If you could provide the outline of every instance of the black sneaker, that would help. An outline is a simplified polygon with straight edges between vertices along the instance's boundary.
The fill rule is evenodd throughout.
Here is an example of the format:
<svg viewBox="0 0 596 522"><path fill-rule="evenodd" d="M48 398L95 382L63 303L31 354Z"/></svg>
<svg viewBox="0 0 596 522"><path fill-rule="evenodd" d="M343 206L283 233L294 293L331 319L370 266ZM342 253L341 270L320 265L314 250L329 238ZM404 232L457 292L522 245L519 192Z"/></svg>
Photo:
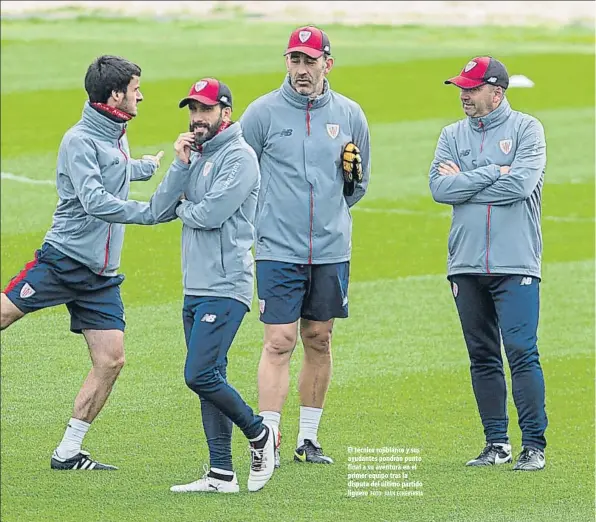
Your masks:
<svg viewBox="0 0 596 522"><path fill-rule="evenodd" d="M511 446L510 444L500 443L488 443L478 457L467 462L465 466L486 466L504 464L512 461Z"/></svg>
<svg viewBox="0 0 596 522"><path fill-rule="evenodd" d="M530 471L535 471L543 469L545 466L545 456L543 451L537 448L529 447L524 447L518 458L513 470Z"/></svg>
<svg viewBox="0 0 596 522"><path fill-rule="evenodd" d="M81 450L78 454L71 458L67 459L60 459L54 451L51 460L51 469L58 470L117 470L118 468L114 466L97 462L89 457L89 452Z"/></svg>
<svg viewBox="0 0 596 522"><path fill-rule="evenodd" d="M295 450L294 456L294 460L300 462L306 462L322 464L333 464L333 460L329 457L324 455L322 448L311 440L305 439L303 444Z"/></svg>

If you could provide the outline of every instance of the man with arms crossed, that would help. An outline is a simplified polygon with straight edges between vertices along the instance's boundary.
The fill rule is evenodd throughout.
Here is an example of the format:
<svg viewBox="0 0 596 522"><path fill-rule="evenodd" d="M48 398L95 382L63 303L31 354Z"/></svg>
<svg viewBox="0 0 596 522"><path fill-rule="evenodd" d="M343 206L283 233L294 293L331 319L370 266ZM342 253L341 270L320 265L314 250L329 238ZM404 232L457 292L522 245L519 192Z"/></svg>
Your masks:
<svg viewBox="0 0 596 522"><path fill-rule="evenodd" d="M467 466L484 466L512 462L511 447L508 436L507 395L501 351L501 337L511 370L514 403L518 412L523 447L513 470L533 471L544 468L546 440L545 384L537 347L542 240L540 223L542 190L546 161L546 146L543 126L536 118L512 109L505 95L510 80L504 65L493 57L477 57L468 62L459 75L446 81L460 88L460 98L466 118L450 125L442 130L430 170L430 189L435 201L453 206L451 229L448 244L448 273L471 363L472 384L484 430L487 444L478 457L469 461Z"/></svg>
<svg viewBox="0 0 596 522"><path fill-rule="evenodd" d="M163 152L139 160L131 158L126 134L127 122L137 115L137 104L144 99L139 89L141 70L137 65L123 58L112 56L101 56L90 65L85 77L85 86L89 99L85 104L81 120L64 134L58 153L56 182L59 199L53 218L53 223L35 257L7 286L1 295L1 330L5 329L26 314L48 307L66 304L71 316L71 331L84 334L93 365L75 401L73 413L61 442L52 455L50 468L60 470L108 470L116 467L95 461L81 448L83 439L92 422L102 409L124 364L124 311L119 288L125 277L118 274L124 234L124 223L154 224L156 219L150 203L127 201L131 181L149 180L158 167Z"/></svg>
<svg viewBox="0 0 596 522"><path fill-rule="evenodd" d="M256 248L257 282L261 321L265 324L264 345L260 362L258 378L260 416L278 428L283 405L288 394L290 357L296 345L298 328L304 345L304 358L299 380L300 399L300 428L294 459L300 462L331 464L333 460L324 454L318 440L318 428L332 371L331 340L334 319L348 316L348 286L351 249L351 221L350 208L364 196L368 185L370 149L368 124L359 104L332 90L326 77L334 65L328 36L318 28L309 26L297 29L291 34L285 54L287 75L280 88L254 101L240 119L246 140L254 149L259 159L262 179L256 220L257 240Z"/></svg>

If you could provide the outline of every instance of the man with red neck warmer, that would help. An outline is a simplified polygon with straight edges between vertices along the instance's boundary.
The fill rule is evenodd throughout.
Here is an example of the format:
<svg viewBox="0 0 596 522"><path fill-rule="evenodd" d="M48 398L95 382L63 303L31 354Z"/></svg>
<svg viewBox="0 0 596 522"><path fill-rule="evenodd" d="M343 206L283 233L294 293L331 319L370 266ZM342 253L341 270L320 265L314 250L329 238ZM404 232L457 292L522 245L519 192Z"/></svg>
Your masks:
<svg viewBox="0 0 596 522"><path fill-rule="evenodd" d="M150 179L159 166L163 152L138 160L131 157L126 134L127 122L137 115L137 105L143 98L140 91L141 68L125 59L113 56L100 56L89 66L85 79L85 86L89 99L85 104L81 120L65 133L58 152L56 185L59 199L53 218L53 223L34 259L10 282L1 295L1 330L28 314L47 307L66 304L71 316L71 331L83 334L88 345L93 366L75 400L73 412L64 436L51 458L51 468L59 470L110 470L116 467L96 462L82 447L82 441L91 424L104 405L124 363L124 310L119 288L125 276L118 273L123 242L125 223L154 224L162 220L155 199L148 203L128 200L130 182Z"/></svg>
<svg viewBox="0 0 596 522"><path fill-rule="evenodd" d="M227 380L227 355L239 327L253 300L254 262L252 251L254 240L254 224L260 180L260 172L255 152L245 141L239 123L232 123L232 93L225 84L213 78L206 78L194 83L188 94L179 104L180 108L189 107L189 132L182 133L174 145L176 156L154 196L170 209L164 219L179 218L182 222L182 260L184 295L183 322L187 349L184 376L186 384L200 398L203 426L209 450L210 466L203 477L190 483L173 486L171 492L199 492L238 493L240 489L233 467L231 447L232 427L235 423L250 442L251 463L247 486L249 491L257 491L263 488L273 474L277 430L254 412Z"/></svg>

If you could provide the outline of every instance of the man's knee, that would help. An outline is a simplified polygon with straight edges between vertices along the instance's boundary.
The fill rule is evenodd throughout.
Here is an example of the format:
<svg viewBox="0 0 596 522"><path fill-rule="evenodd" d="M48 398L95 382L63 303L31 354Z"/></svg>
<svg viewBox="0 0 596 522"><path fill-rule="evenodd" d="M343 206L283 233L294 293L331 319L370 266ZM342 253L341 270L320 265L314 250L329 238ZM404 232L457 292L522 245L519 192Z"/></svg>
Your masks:
<svg viewBox="0 0 596 522"><path fill-rule="evenodd" d="M121 371L126 362L124 353L110 358L104 363L104 367L110 371L117 374Z"/></svg>
<svg viewBox="0 0 596 522"><path fill-rule="evenodd" d="M184 374L186 386L199 395L204 395L210 393L219 384L224 380L223 378L217 369L201 370L197 370L191 367L187 367Z"/></svg>
<svg viewBox="0 0 596 522"><path fill-rule="evenodd" d="M16 321L23 317L25 314L16 307L10 300L5 293L1 293L0 300L0 330L3 330L9 326Z"/></svg>
<svg viewBox="0 0 596 522"><path fill-rule="evenodd" d="M539 360L537 347L535 343L528 342L518 339L506 339L504 342L505 352L511 368L512 374L534 364Z"/></svg>
<svg viewBox="0 0 596 522"><path fill-rule="evenodd" d="M319 355L329 355L331 350L332 331L333 327L333 321L323 322L307 321L303 321L301 325L301 336L305 351L315 352Z"/></svg>
<svg viewBox="0 0 596 522"><path fill-rule="evenodd" d="M297 339L296 323L285 325L266 325L265 332L265 336L264 349L265 353L273 357L280 358L289 358L295 347Z"/></svg>
<svg viewBox="0 0 596 522"><path fill-rule="evenodd" d="M110 375L117 376L120 372L125 364L124 341L124 332L117 330L84 330L83 332L88 343L93 364L94 369Z"/></svg>

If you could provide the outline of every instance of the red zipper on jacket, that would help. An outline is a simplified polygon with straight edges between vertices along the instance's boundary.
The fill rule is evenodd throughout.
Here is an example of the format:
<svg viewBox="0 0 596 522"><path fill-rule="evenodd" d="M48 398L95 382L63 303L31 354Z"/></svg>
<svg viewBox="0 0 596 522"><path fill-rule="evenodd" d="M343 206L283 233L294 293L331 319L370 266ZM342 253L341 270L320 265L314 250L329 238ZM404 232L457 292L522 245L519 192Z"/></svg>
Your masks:
<svg viewBox="0 0 596 522"><path fill-rule="evenodd" d="M490 203L487 207L487 216L486 239L486 257L485 261L486 269L486 273L490 274L489 262L490 240L490 230L491 210L492 206ZM485 137L485 128L483 122L479 119L479 127L482 128L482 136L480 148L480 152L484 151L483 150L483 146Z"/></svg>
<svg viewBox="0 0 596 522"><path fill-rule="evenodd" d="M107 268L109 259L109 249L111 233L111 222L108 227L108 234L105 248L105 252L104 265L98 275L102 275L106 268Z"/></svg>
<svg viewBox="0 0 596 522"><path fill-rule="evenodd" d="M117 144L120 151L123 154L125 161L128 161L128 157L126 153L122 149L120 141L125 134L126 132L126 128L124 128L118 140Z"/></svg>
<svg viewBox="0 0 596 522"><path fill-rule="evenodd" d="M105 248L105 252L104 265L99 273L101 276L106 269L108 265L109 259L109 253L111 233L111 222L108 227L108 233ZM126 132L126 128L124 128L119 138L118 139L117 144L118 148L124 157L125 161L128 161L128 157L124 150L122 149L120 141Z"/></svg>
<svg viewBox="0 0 596 522"><path fill-rule="evenodd" d="M314 197L313 188L311 184L310 191L310 221L309 244L309 251L308 264L312 263L313 242L312 238L313 232L314 210ZM310 136L310 130L311 132L310 123L311 119L310 110L313 103L309 99L307 106L306 113L306 117L307 135Z"/></svg>

